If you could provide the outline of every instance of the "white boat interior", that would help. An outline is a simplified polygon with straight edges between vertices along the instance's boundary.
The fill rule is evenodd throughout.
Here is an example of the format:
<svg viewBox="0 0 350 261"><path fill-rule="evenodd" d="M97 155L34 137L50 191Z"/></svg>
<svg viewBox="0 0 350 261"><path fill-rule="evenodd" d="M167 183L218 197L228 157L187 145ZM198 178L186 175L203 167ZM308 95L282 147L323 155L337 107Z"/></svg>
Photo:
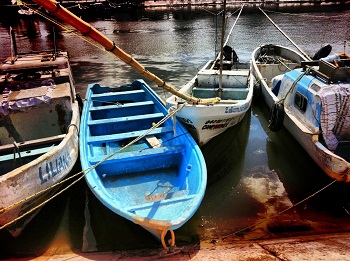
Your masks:
<svg viewBox="0 0 350 261"><path fill-rule="evenodd" d="M219 97L224 100L243 100L247 97L249 90L248 78L249 74L249 63L234 63L233 65L230 63L224 63L222 73L222 84L220 89L220 81L219 77L220 71L218 61L213 67L214 61L210 61L197 73L197 79L192 90L192 95L199 98L208 98Z"/></svg>
<svg viewBox="0 0 350 261"><path fill-rule="evenodd" d="M68 54L65 52L44 52L40 53L32 53L20 54L12 58L10 57L1 64L0 70L1 74L0 83L0 157L1 165L0 176L18 167L29 162L43 154L51 150L61 142L65 135L72 118L72 107L75 97L73 81L68 61Z"/></svg>

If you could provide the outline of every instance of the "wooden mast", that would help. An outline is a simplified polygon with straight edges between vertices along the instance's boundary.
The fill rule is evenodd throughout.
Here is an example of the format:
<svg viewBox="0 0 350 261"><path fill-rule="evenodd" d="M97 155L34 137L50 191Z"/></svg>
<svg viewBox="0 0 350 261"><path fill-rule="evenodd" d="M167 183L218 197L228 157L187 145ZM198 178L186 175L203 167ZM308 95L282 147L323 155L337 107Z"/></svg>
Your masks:
<svg viewBox="0 0 350 261"><path fill-rule="evenodd" d="M84 21L69 11L54 0L34 0L32 1L38 4L57 17L68 23L72 26L78 30L85 36L87 36L103 46L106 50L112 53L121 60L135 69L135 70L146 78L152 81L160 87L185 100L191 103L198 104L205 103L211 103L220 101L220 98L205 99L201 99L187 95L188 94L181 93L175 88L147 70L142 65L116 45L115 43L88 23Z"/></svg>
<svg viewBox="0 0 350 261"><path fill-rule="evenodd" d="M225 45L227 45L228 42L234 28L239 18L244 7L244 5L243 4L239 10L240 10L240 11L232 27L231 28L229 33L226 39L225 43L221 42L221 46L220 50L221 50L220 52L215 59L215 61L219 61L222 54L223 50L222 50ZM215 62L214 62L211 68L212 69L214 68L215 64ZM226 21L225 23L224 22L222 26L226 26ZM223 35L225 31L223 29L222 31L222 35Z"/></svg>
<svg viewBox="0 0 350 261"><path fill-rule="evenodd" d="M219 57L220 64L219 77L219 84L218 95L221 99L223 90L222 87L222 79L223 61L223 55L224 39L226 23L226 0L224 0L224 8L222 22L221 42L221 46Z"/></svg>

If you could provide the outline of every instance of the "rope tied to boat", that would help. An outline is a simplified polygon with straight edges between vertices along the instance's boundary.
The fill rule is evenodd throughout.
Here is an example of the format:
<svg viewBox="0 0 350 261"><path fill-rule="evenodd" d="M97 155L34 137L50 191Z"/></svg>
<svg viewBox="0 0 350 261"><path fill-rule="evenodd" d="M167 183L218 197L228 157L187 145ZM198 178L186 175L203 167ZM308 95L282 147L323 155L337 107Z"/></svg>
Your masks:
<svg viewBox="0 0 350 261"><path fill-rule="evenodd" d="M251 231L249 230L255 227L280 215L285 212L294 208L304 202L308 200L316 195L329 187L335 183L339 181L335 180L333 180L328 184L320 189L309 196L294 204L292 206L285 209L279 212L252 225L239 230L227 235L222 237L222 239L225 239L233 235L237 237L238 235L239 234L246 230Z"/></svg>
<svg viewBox="0 0 350 261"><path fill-rule="evenodd" d="M183 106L179 106L181 107L175 109L170 112L157 123L152 124L151 128L135 139L126 145L115 152L107 156L97 163L88 168L77 173L61 181L56 183L49 187L25 198L6 207L0 208L0 213L3 213L10 209L39 195L56 187L61 185L67 181L72 179L80 175L81 176L68 185L63 189L58 192L46 200L19 216L13 220L1 226L0 225L0 230L1 230L11 225L26 216L38 209L67 190L82 179L91 171L102 163L115 155L143 138L170 118L183 108Z"/></svg>
<svg viewBox="0 0 350 261"><path fill-rule="evenodd" d="M18 146L16 141L14 141L13 144L14 147L13 152L14 157L13 160L14 167L15 169L16 161L16 153L17 153L19 157L20 165L23 165L23 163L20 151L19 146Z"/></svg>
<svg viewBox="0 0 350 261"><path fill-rule="evenodd" d="M177 106L171 106L168 110L168 114L172 114L173 128L174 137L175 136L177 136L176 131L176 112L182 109L187 103L183 103L181 104L177 104ZM176 111L174 114L173 112L176 110Z"/></svg>
<svg viewBox="0 0 350 261"><path fill-rule="evenodd" d="M308 74L311 70L312 69L311 67L307 67L307 68L304 72L300 74L292 84L288 91L286 92L285 96L276 103L277 104L283 104L285 100L288 95L289 94L293 91L296 85L302 78L303 77Z"/></svg>

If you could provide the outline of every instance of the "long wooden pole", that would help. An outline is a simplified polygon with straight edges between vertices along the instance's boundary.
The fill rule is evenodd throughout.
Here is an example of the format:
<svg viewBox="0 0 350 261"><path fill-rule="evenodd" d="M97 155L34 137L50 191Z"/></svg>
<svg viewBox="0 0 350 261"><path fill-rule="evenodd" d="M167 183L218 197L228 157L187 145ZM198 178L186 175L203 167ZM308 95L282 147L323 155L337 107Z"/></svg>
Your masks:
<svg viewBox="0 0 350 261"><path fill-rule="evenodd" d="M222 50L225 45L227 45L228 42L234 28L238 20L243 9L244 5L243 4L238 15L236 18L236 19L232 27L231 28L229 33L226 39L225 43L224 44L222 40L221 42L221 46L220 51L215 59L215 61L221 60L220 59L220 58L222 54L223 50ZM211 68L212 69L214 68L215 64L214 62ZM224 25L224 22L222 26L226 26L226 22ZM221 33L224 34L224 31ZM222 58L221 59L222 61Z"/></svg>
<svg viewBox="0 0 350 261"><path fill-rule="evenodd" d="M270 17L259 7L259 8L262 12L270 21L287 39L304 55L307 59L311 61L312 59L299 47L295 44L293 40L286 35L278 26L278 25L274 23Z"/></svg>
<svg viewBox="0 0 350 261"><path fill-rule="evenodd" d="M224 8L222 22L221 40L220 49L219 59L220 63L219 78L219 96L221 99L222 95L222 79L223 61L223 55L224 39L226 23L226 0L224 0Z"/></svg>
<svg viewBox="0 0 350 261"><path fill-rule="evenodd" d="M33 0L33 1L44 8L48 11L69 24L81 32L85 36L87 36L103 46L105 49L113 54L121 60L132 67L138 72L146 78L152 81L162 88L181 98L182 98L191 103L197 104L206 103L217 102L221 100L219 98L207 99L201 99L187 95L188 94L181 93L175 88L147 70L138 62L128 54L120 48L111 40L88 23L84 21L59 4L59 3L53 0Z"/></svg>

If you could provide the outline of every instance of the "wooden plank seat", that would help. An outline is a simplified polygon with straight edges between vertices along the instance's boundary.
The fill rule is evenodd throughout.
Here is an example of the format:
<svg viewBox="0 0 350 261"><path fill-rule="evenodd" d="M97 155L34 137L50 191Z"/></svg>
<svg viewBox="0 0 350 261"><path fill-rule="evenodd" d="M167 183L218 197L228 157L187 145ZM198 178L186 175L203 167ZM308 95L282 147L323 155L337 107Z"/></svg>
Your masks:
<svg viewBox="0 0 350 261"><path fill-rule="evenodd" d="M148 129L143 129L145 130L139 130L131 132L105 135L97 136L89 136L87 141L89 144L96 143L103 143L103 142L107 143L114 142L122 140L129 138L136 138L140 136L145 133ZM166 126L164 127L160 127L156 128L150 133L147 135L152 135L163 134L168 133L173 131L173 128L170 126Z"/></svg>
<svg viewBox="0 0 350 261"><path fill-rule="evenodd" d="M118 172L118 175L123 174L142 172L142 170L147 170L154 169L152 170L161 169L172 168L177 167L179 163L182 158L182 152L185 146L179 145L174 146L162 147L156 148L152 148L129 152L121 152L117 153L110 158L106 159L107 155L101 155L90 157L89 161L92 165L100 163L97 167L99 173L103 173L107 176L114 175ZM109 166L113 163L113 167ZM159 160L155 159L159 157Z"/></svg>
<svg viewBox="0 0 350 261"><path fill-rule="evenodd" d="M248 94L249 89L247 88L223 88L222 93L222 99L229 100L241 100L246 98ZM217 97L218 95L218 89L214 89L194 87L193 90L193 96L203 98L208 98Z"/></svg>
<svg viewBox="0 0 350 261"><path fill-rule="evenodd" d="M50 151L62 141L67 134L62 134L54 136L22 142L16 143L16 145L19 150L21 158L36 156L44 154ZM17 151L14 153L15 148L14 144L8 144L0 146L0 162L17 159L20 157Z"/></svg>
<svg viewBox="0 0 350 261"><path fill-rule="evenodd" d="M132 131L139 130L141 125L144 128L151 128L152 124L158 122L164 117L163 113L150 113L152 114L137 115L133 116L113 118L96 120L89 120L88 124L92 136L107 135L119 133L131 132Z"/></svg>
<svg viewBox="0 0 350 261"><path fill-rule="evenodd" d="M65 138L66 134L63 134L59 135L48 137L33 140L15 143L20 150L21 151L30 149L41 146L42 148L46 143L50 147L51 145L55 143L59 143ZM0 147L0 154L8 154L13 152L14 146L13 144L6 144L1 146Z"/></svg>
<svg viewBox="0 0 350 261"><path fill-rule="evenodd" d="M131 102L137 102L144 101L145 95L145 91L143 90L130 90L132 91L111 92L100 94L93 94L91 97L92 103L93 101L93 106L100 106L121 103L123 104Z"/></svg>
<svg viewBox="0 0 350 261"><path fill-rule="evenodd" d="M57 145L51 145L51 146L35 149L20 151L20 156L16 151L15 154L12 150L12 153L7 154L3 155L0 156L0 162L3 162L16 159L29 157L38 156L42 155L52 150Z"/></svg>
<svg viewBox="0 0 350 261"><path fill-rule="evenodd" d="M91 119L95 120L99 119L112 118L117 117L137 115L140 114L140 110L144 113L150 113L154 112L154 103L151 101L144 101L140 102L131 103L123 104L116 104L103 106L99 106L90 108Z"/></svg>

